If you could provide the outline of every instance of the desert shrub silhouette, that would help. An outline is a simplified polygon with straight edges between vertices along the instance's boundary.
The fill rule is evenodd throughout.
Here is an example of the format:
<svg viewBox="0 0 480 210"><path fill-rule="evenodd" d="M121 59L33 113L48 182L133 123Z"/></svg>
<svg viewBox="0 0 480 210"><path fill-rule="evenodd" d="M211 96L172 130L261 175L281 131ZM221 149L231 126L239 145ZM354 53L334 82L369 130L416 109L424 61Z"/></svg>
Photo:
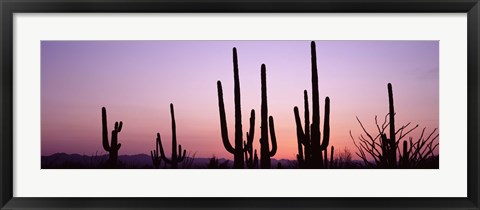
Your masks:
<svg viewBox="0 0 480 210"><path fill-rule="evenodd" d="M229 164L229 160L226 160L221 163L220 162L214 155L213 157L209 159L209 163L206 166L206 168L211 169L226 169L231 168L227 165Z"/></svg>
<svg viewBox="0 0 480 210"><path fill-rule="evenodd" d="M191 156L190 151L185 157L181 164L179 168L186 169L190 169L195 167L194 163L196 155L196 153L195 153L192 155Z"/></svg>
<svg viewBox="0 0 480 210"><path fill-rule="evenodd" d="M315 42L311 42L312 89L312 125L309 121L309 114L308 95L306 90L304 90L305 124L304 129L302 127L299 111L297 106L294 107L294 111L297 133L298 152L297 159L300 168L328 168L328 159L327 148L329 144L330 132L330 126L329 122L330 114L330 101L329 97L325 97L325 111L324 120L323 141L321 141L320 124L319 92L318 83L318 78L316 58L316 49ZM332 145L331 152L331 157L333 157L334 150Z"/></svg>
<svg viewBox="0 0 480 210"><path fill-rule="evenodd" d="M342 151L335 153L337 154L335 158L333 160L333 156L331 159L330 166L330 168L341 169L347 169L362 168L362 165L357 163L358 162L354 162L353 159L351 151L347 148L345 147Z"/></svg>

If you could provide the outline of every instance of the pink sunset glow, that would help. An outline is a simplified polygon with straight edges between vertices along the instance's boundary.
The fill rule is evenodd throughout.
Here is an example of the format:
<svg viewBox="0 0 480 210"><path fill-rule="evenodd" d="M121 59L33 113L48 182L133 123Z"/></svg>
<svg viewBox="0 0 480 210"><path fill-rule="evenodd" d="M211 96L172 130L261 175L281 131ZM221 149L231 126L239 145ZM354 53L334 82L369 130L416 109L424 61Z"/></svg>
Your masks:
<svg viewBox="0 0 480 210"><path fill-rule="evenodd" d="M234 113L232 47L236 47L238 51L243 129L244 135L248 130L250 110L255 108L256 118L254 148L259 150L260 127L260 65L266 65L269 116L274 116L278 148L275 158L295 159L297 152L296 129L293 108L297 105L303 122L303 90L307 90L311 101L311 80L310 41L41 41L41 142L42 156L63 152L89 155L106 153L102 147L101 108L106 106L109 130L113 129L114 121L123 121L123 129L119 136L119 142L122 146L118 154L148 154L155 146L156 133L160 132L167 155L170 155L171 137L171 124L169 104L174 103L177 131L177 142L197 157L217 157L233 159L233 155L227 152L222 144L217 93L217 80L222 82L230 141L234 145ZM382 120L388 112L387 82L393 84L397 125L419 124L419 128L409 136L417 137L423 127L427 127L427 134L439 126L439 43L435 41L316 41L322 129L323 131L324 98L329 95L331 102L330 126L331 130L330 144L340 151L347 147L354 154L356 150L349 135L349 130L356 137L363 133L356 119L357 115L369 130L376 131L374 118L376 114Z"/></svg>

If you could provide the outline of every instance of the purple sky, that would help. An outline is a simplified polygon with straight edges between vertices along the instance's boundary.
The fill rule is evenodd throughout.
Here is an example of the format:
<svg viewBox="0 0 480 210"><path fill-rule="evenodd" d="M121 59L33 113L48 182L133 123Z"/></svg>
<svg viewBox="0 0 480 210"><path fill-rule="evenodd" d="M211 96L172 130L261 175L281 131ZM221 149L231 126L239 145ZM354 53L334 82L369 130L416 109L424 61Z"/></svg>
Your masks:
<svg viewBox="0 0 480 210"><path fill-rule="evenodd" d="M254 148L259 149L258 141L260 134L260 67L263 62L267 66L268 113L274 117L278 144L277 158L294 159L297 152L296 134L293 107L299 106L303 122L303 90L311 91L310 41L41 41L41 96L42 156L60 152L85 154L104 153L101 142L101 106L107 107L109 130L113 129L113 122L121 120L125 123L118 141L123 144L118 154L148 154L155 145L155 134L160 131L167 155L170 155L171 133L169 104L174 103L177 128L177 140L184 148L200 157L216 157L234 158L224 148L221 140L216 82L222 80L229 135L233 145L234 124L232 48L236 47L238 51L242 104L243 131L247 132L250 109L256 109L257 116ZM439 126L439 41L316 41L322 119L323 126L324 97L329 96L331 100L331 144L339 151L346 147L356 152L349 135L350 129L355 137L362 133L356 119L357 115L373 133L375 114L382 119L388 112L387 83L392 83L395 100L397 126L410 122L431 131ZM411 136L418 135L420 129Z"/></svg>

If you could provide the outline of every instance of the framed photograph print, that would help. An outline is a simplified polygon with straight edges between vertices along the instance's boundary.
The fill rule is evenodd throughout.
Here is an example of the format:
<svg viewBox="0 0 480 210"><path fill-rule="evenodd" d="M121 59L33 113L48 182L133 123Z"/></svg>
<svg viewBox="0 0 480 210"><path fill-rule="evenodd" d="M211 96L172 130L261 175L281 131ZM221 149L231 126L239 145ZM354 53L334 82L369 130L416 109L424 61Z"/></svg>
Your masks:
<svg viewBox="0 0 480 210"><path fill-rule="evenodd" d="M1 0L1 72L0 209L373 209L479 209L478 161L479 29L479 0L346 1L303 1L261 0L247 1L187 0L183 1L153 0L72 1L58 0L17 1Z"/></svg>

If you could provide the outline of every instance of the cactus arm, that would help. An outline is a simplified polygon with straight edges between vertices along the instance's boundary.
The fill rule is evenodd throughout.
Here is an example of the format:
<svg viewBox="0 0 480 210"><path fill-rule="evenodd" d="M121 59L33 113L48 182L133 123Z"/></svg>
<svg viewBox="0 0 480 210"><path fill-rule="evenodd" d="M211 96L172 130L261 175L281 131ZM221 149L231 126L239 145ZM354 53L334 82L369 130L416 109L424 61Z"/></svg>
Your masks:
<svg viewBox="0 0 480 210"><path fill-rule="evenodd" d="M259 162L258 164L259 160L257 153L257 151L255 148L254 157L254 161L253 168L258 168Z"/></svg>
<svg viewBox="0 0 480 210"><path fill-rule="evenodd" d="M153 157L155 157L152 150L150 152L151 154L151 158L153 163L155 164L155 158Z"/></svg>
<svg viewBox="0 0 480 210"><path fill-rule="evenodd" d="M297 158L300 164L304 162L302 143L303 145L305 135L303 132L303 131L299 114L298 107L295 106L294 109L294 113L295 117L297 134L298 152Z"/></svg>
<svg viewBox="0 0 480 210"><path fill-rule="evenodd" d="M108 133L107 120L106 111L105 107L102 107L102 142L104 150L110 152L110 147L108 137Z"/></svg>
<svg viewBox="0 0 480 210"><path fill-rule="evenodd" d="M272 116L270 116L269 119L270 134L272 143L272 148L269 154L270 154L271 158L272 157L276 154L277 150L277 144L275 132L274 125L274 120Z"/></svg>
<svg viewBox="0 0 480 210"><path fill-rule="evenodd" d="M253 151L251 149L247 149L249 148L246 141L244 141L244 149L245 147L244 155L245 161L248 168L252 168L253 162L253 153L252 155ZM248 131L247 133L247 138L248 136ZM249 156L250 154L250 158Z"/></svg>
<svg viewBox="0 0 480 210"><path fill-rule="evenodd" d="M324 153L324 158L323 156L324 162L324 167L327 168L328 164L328 150L326 150L328 149L324 150L323 155Z"/></svg>
<svg viewBox="0 0 480 210"><path fill-rule="evenodd" d="M306 145L310 146L310 130L309 111L308 94L307 90L304 90L304 105L305 113L304 117L305 121L305 140L304 145Z"/></svg>
<svg viewBox="0 0 480 210"><path fill-rule="evenodd" d="M218 98L220 118L221 129L221 133L224 147L230 153L234 154L235 152L235 150L231 144L228 137L228 131L226 117L224 104L223 97L223 92L222 88L221 81L217 81Z"/></svg>
<svg viewBox="0 0 480 210"><path fill-rule="evenodd" d="M247 140L246 145L244 141L244 151L246 151L250 149L253 145L254 136L255 128L255 110L253 109L251 110L250 121L250 125L249 132L247 132Z"/></svg>
<svg viewBox="0 0 480 210"><path fill-rule="evenodd" d="M184 148L183 153L183 154L180 161L183 161L186 157L186 151Z"/></svg>
<svg viewBox="0 0 480 210"><path fill-rule="evenodd" d="M122 128L123 124L123 123L121 120L120 123L116 122L115 123L114 129L116 132L120 132Z"/></svg>
<svg viewBox="0 0 480 210"><path fill-rule="evenodd" d="M178 150L178 157L176 159L177 163L180 162L181 162L185 159L186 155L186 150L183 150L183 156L182 153L182 149L181 145L179 145Z"/></svg>
<svg viewBox="0 0 480 210"><path fill-rule="evenodd" d="M325 102L325 109L324 124L323 137L323 141L321 147L322 150L326 150L329 144L330 130L330 125L329 121L330 115L330 101L329 97L326 97Z"/></svg>
<svg viewBox="0 0 480 210"><path fill-rule="evenodd" d="M304 168L304 161L303 157L298 154L296 156L298 164L299 164L298 167L300 168Z"/></svg>
<svg viewBox="0 0 480 210"><path fill-rule="evenodd" d="M123 122L121 121L120 120L119 126L117 130L117 132L120 132L121 131L123 126Z"/></svg>
<svg viewBox="0 0 480 210"><path fill-rule="evenodd" d="M161 144L160 140L160 136L158 132L157 136L158 135L156 140L156 144L155 151L156 154L155 154L158 159L159 153L159 145Z"/></svg>
<svg viewBox="0 0 480 210"><path fill-rule="evenodd" d="M163 146L161 142L161 138L159 133L157 133L157 141L159 142L160 154L161 158L166 162L169 164L173 163L172 162L172 161L167 158L164 152Z"/></svg>

